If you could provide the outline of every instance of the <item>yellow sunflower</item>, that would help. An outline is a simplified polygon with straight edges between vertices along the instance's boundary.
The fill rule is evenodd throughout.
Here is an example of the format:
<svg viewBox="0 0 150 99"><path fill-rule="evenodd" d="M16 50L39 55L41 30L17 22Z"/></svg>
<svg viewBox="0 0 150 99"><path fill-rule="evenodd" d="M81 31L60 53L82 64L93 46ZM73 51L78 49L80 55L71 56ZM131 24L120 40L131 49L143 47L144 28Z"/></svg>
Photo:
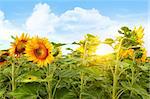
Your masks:
<svg viewBox="0 0 150 99"><path fill-rule="evenodd" d="M9 55L8 51L3 51L0 55L0 65L1 65L5 63L7 60L6 59L7 55L8 57ZM0 66L0 67L1 67L2 66Z"/></svg>
<svg viewBox="0 0 150 99"><path fill-rule="evenodd" d="M144 30L145 29L141 26L138 28L134 28L135 34L136 32L137 42L140 44L144 43L143 42Z"/></svg>
<svg viewBox="0 0 150 99"><path fill-rule="evenodd" d="M23 33L22 34L20 37L16 36L15 40L16 41L12 43L11 46L10 50L8 51L10 51L10 55L20 56L20 55L24 53L25 49L25 46L28 40L30 39L28 35Z"/></svg>
<svg viewBox="0 0 150 99"><path fill-rule="evenodd" d="M133 49L129 49L125 50L121 49L120 54L122 58L128 58L133 59L134 55L134 50Z"/></svg>
<svg viewBox="0 0 150 99"><path fill-rule="evenodd" d="M143 48L142 51L143 51L142 54L143 54L141 58L137 58L136 61L137 63L146 62L147 62L147 52L145 48Z"/></svg>
<svg viewBox="0 0 150 99"><path fill-rule="evenodd" d="M52 44L48 41L49 40L45 38L33 37L31 40L30 39L26 45L26 48L25 53L27 54L25 54L28 58L28 60L33 61L33 62L38 64L39 67L47 66L47 64L50 64L53 60L53 55L51 54L52 52Z"/></svg>
<svg viewBox="0 0 150 99"><path fill-rule="evenodd" d="M146 62L147 54L147 53L146 49L143 49L143 56L142 54L141 60L142 62Z"/></svg>

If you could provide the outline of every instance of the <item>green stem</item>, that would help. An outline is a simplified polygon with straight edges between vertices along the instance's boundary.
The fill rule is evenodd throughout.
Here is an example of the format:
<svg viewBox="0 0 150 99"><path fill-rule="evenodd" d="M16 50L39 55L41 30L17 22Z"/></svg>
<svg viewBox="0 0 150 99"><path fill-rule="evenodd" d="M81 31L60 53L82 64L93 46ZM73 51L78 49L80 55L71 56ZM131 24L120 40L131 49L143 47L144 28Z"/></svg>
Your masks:
<svg viewBox="0 0 150 99"><path fill-rule="evenodd" d="M52 99L51 96L52 91L51 90L51 81L48 81L48 99Z"/></svg>
<svg viewBox="0 0 150 99"><path fill-rule="evenodd" d="M134 80L134 69L133 64L131 68L132 74L131 85L133 88ZM132 97L132 91L131 89L130 97Z"/></svg>
<svg viewBox="0 0 150 99"><path fill-rule="evenodd" d="M118 66L116 64L115 68L115 72L113 76L113 92L112 99L116 99L116 92L118 81L117 75L118 71Z"/></svg>
<svg viewBox="0 0 150 99"><path fill-rule="evenodd" d="M55 86L52 96L52 99L54 99L54 98L56 91L57 88L61 80L60 78Z"/></svg>
<svg viewBox="0 0 150 99"><path fill-rule="evenodd" d="M15 81L15 66L13 62L12 64L12 76L11 74L12 78L12 90L13 92L16 88ZM14 97L12 98L14 99Z"/></svg>
<svg viewBox="0 0 150 99"><path fill-rule="evenodd" d="M135 54L133 58L133 63L131 69L132 74L131 85L133 87L135 77L134 72L135 72L134 68L135 60ZM132 97L132 91L131 89L130 97Z"/></svg>
<svg viewBox="0 0 150 99"><path fill-rule="evenodd" d="M48 66L48 72L47 72L47 76L49 79L47 83L49 83L47 84L48 99L53 99L53 95L52 95L52 81L53 81L53 76L56 69L56 66L55 65L53 65L54 67L52 67L50 68L50 65ZM51 66L53 66L51 65ZM52 70L51 70L52 69Z"/></svg>
<svg viewBox="0 0 150 99"><path fill-rule="evenodd" d="M47 83L47 87L48 99L52 99L52 95L51 97L52 91L51 84L52 78L50 74L50 66L48 64L47 77L49 78Z"/></svg>
<svg viewBox="0 0 150 99"><path fill-rule="evenodd" d="M12 64L12 91L16 90L15 89L15 66L16 65Z"/></svg>
<svg viewBox="0 0 150 99"><path fill-rule="evenodd" d="M82 94L84 86L84 74L82 70L80 76L81 81L80 84L81 84L80 87L80 92L79 99L82 99ZM83 60L82 65L85 66L86 66L86 62L87 52L87 37L85 40L84 49L83 56Z"/></svg>
<svg viewBox="0 0 150 99"><path fill-rule="evenodd" d="M133 87L134 81L134 67L133 66L135 65L132 65L131 69L132 73L132 82L131 83Z"/></svg>
<svg viewBox="0 0 150 99"><path fill-rule="evenodd" d="M119 47L117 52L117 56L115 68L115 72L113 74L113 88L112 92L113 90L112 95L112 99L116 99L117 90L118 78L118 72L119 66L118 68L119 64L119 58L120 60L119 55L120 51L122 44L122 43L124 39L123 37L120 42Z"/></svg>
<svg viewBox="0 0 150 99"><path fill-rule="evenodd" d="M80 92L80 97L79 95L80 99L82 99L82 95L84 84L83 86L84 81L83 77L84 79L84 75L82 71L80 77L81 81Z"/></svg>

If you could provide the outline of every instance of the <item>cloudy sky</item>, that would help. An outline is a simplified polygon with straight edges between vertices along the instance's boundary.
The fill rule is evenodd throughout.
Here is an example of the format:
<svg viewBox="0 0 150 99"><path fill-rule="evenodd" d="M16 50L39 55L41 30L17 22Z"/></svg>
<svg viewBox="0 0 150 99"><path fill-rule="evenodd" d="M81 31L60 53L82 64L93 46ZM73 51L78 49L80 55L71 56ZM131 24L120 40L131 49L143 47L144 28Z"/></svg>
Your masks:
<svg viewBox="0 0 150 99"><path fill-rule="evenodd" d="M91 33L99 36L102 41L105 38L110 37L114 38L117 34L117 30L122 26L128 26L132 29L135 26L140 26L142 25L145 29L145 36L144 38L145 42L145 46L148 51L149 56L150 54L150 48L149 44L150 38L150 27L148 28L150 25L148 21L150 15L149 4L148 0L0 0L0 49L8 48L11 40L11 35L19 35L23 32L28 33L32 36L33 35L39 35L44 37L48 37L51 41L69 43L82 39L86 33Z"/></svg>

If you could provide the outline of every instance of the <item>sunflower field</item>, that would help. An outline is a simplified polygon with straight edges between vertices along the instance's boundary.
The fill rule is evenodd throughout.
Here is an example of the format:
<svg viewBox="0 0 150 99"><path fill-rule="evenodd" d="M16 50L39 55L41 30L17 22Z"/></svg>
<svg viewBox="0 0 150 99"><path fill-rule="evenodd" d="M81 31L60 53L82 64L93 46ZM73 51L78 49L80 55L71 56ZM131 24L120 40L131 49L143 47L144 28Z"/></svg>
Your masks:
<svg viewBox="0 0 150 99"><path fill-rule="evenodd" d="M0 50L0 99L150 99L150 57L147 56L147 51L144 47L143 37L144 35L144 31L143 27L133 28L135 29L130 29L127 27L122 27L118 32L119 36L114 39L108 38L103 41L100 40L98 36L90 34L85 35L83 40L73 42L72 45L76 45L79 47L75 49L69 48L65 50L70 52L64 55L61 48L67 44L62 43L58 43L52 42L45 38L37 36L30 37L29 35L24 33L20 36L12 36L13 41L9 49L4 50ZM113 48L114 52L106 55L99 55L95 54L97 47L102 44L106 44Z"/></svg>

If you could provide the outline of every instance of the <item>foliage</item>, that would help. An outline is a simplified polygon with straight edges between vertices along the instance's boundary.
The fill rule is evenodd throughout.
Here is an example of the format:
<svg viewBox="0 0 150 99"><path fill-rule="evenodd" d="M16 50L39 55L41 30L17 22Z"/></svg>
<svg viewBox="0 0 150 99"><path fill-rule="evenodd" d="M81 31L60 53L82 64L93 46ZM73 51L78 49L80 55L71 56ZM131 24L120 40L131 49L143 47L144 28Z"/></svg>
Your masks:
<svg viewBox="0 0 150 99"><path fill-rule="evenodd" d="M131 30L127 27L123 27L118 31L121 35L115 39L109 38L101 42L98 37L91 34L87 34L84 39L78 42L71 43L80 46L75 50L68 48L71 52L64 56L61 50L61 46L66 45L66 44L51 42L39 46L40 52L37 53L39 61L34 60L34 62L32 61L23 53L15 55L10 54L9 50L1 50L0 53L0 99L136 99L150 99L150 82L149 78L150 64L150 59L146 55L146 50L143 45L143 33L144 29L141 27ZM98 46L103 43L110 45L114 49L114 53L106 55L96 55L95 52ZM39 62L42 56L39 55L44 55L44 58L51 54L54 58L53 61L49 63L45 66L39 66ZM51 52L47 53L47 44L51 44ZM37 52L36 45L34 45L35 50ZM27 41L23 47L24 49L26 45ZM12 36L15 41L16 39L14 36ZM32 41L32 38L28 39ZM19 38L17 35L17 40ZM15 46L12 47L15 48ZM44 48L44 50L41 49Z"/></svg>

